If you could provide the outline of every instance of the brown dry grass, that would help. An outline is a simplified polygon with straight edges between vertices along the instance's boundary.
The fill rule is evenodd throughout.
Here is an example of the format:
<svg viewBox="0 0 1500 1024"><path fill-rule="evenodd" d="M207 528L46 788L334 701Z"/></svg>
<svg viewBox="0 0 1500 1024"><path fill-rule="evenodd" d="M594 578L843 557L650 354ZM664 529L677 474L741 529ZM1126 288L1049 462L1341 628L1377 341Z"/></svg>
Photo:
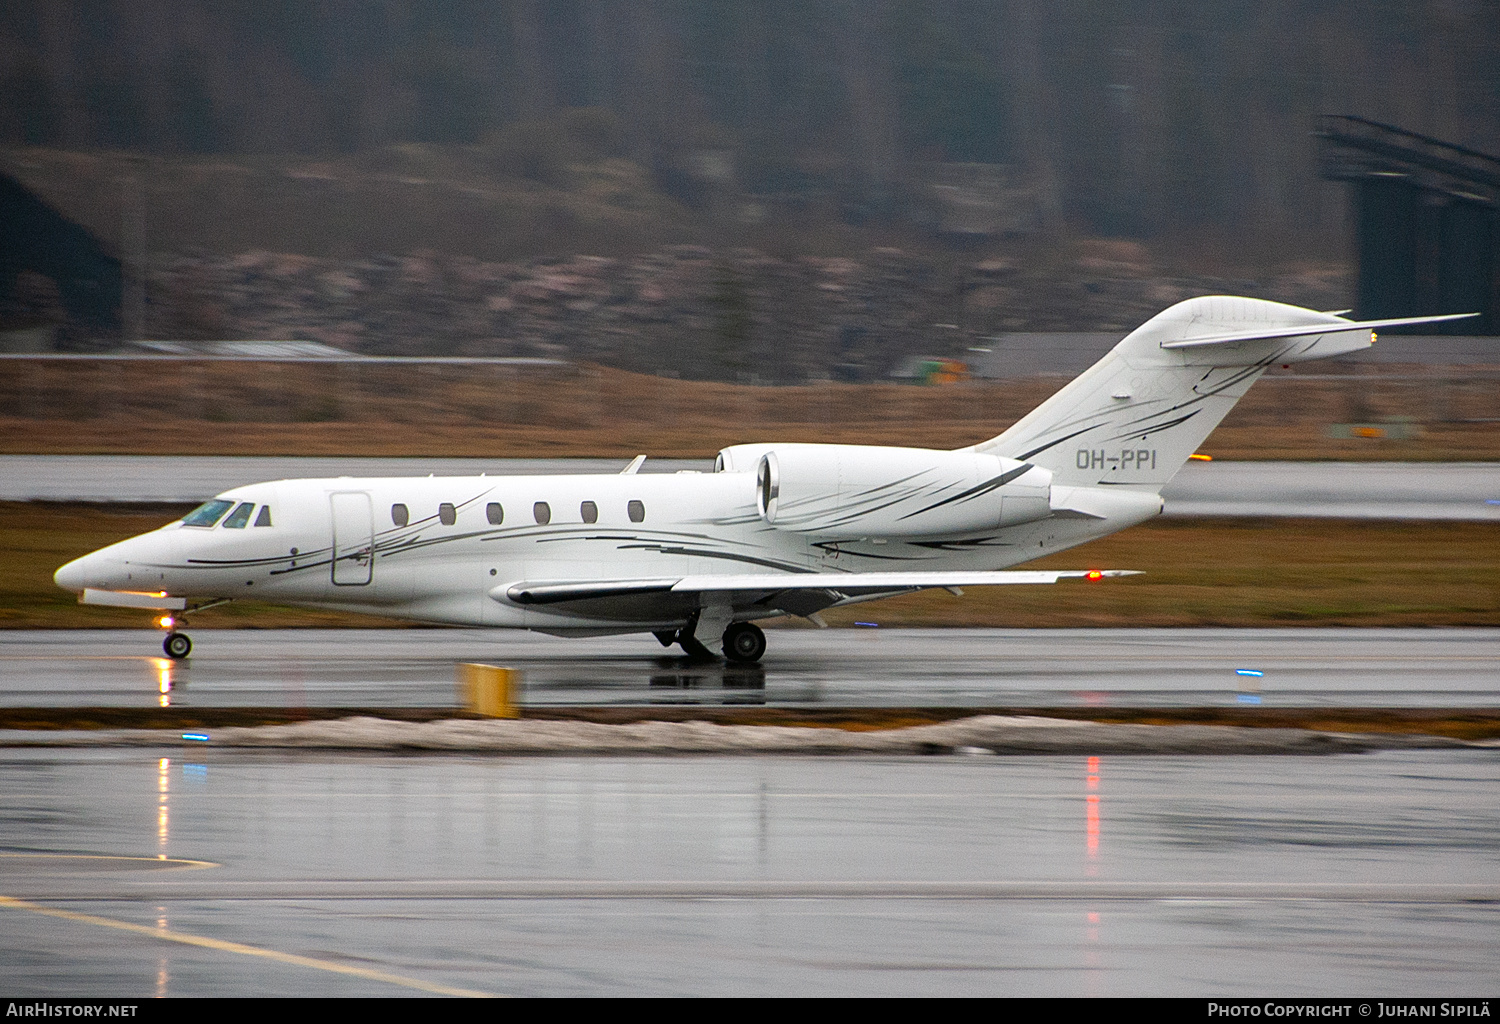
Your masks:
<svg viewBox="0 0 1500 1024"><path fill-rule="evenodd" d="M1483 523L1357 523L1321 520L1233 521L1156 521L1031 564L1035 567L1144 569L1145 576L1092 583L1066 582L1052 586L973 588L960 600L942 592L920 594L827 613L835 625L871 620L884 625L1006 626L1010 627L1351 625L1358 626L1500 626L1500 529ZM51 574L64 562L115 541L157 527L186 509L0 502L0 628L146 627L149 612L82 606L52 583ZM195 615L192 628L397 625L389 620L237 603Z"/></svg>
<svg viewBox="0 0 1500 1024"><path fill-rule="evenodd" d="M394 367L376 364L162 363L55 363L22 361L8 364L0 378L0 452L36 454L406 455L495 457L616 456L710 457L724 445L753 441L823 441L955 448L996 435L1066 382L1060 377L925 387L886 383L765 387L661 378L595 366L543 371L481 365ZM1203 451L1220 458L1457 460L1500 458L1500 422L1477 422L1500 408L1500 379L1405 379L1385 373L1311 380L1291 375L1269 377L1258 385L1205 444ZM1427 425L1416 441L1334 440L1323 435L1328 423L1407 415Z"/></svg>
<svg viewBox="0 0 1500 1024"><path fill-rule="evenodd" d="M1500 528L1488 523L1402 523L1329 520L1165 520L1147 524L1028 564L1027 568L1137 569L1146 575L1091 583L1066 582L1051 586L973 588L960 600L938 590L827 614L831 622L873 621L894 625L1051 627L1066 626L1500 626Z"/></svg>

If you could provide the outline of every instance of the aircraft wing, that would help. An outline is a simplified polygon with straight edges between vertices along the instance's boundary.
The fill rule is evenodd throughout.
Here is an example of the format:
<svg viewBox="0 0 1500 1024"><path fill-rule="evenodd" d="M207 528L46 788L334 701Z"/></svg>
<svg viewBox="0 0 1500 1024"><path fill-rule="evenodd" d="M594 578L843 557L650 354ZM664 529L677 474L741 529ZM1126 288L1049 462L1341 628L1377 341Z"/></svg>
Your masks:
<svg viewBox="0 0 1500 1024"><path fill-rule="evenodd" d="M521 581L490 590L491 597L532 605L651 594L733 592L777 593L794 590L817 590L848 594L953 587L1029 584L1052 584L1061 579L1077 578L1096 579L1140 574L1131 570L1075 570L1071 571L1036 570L1030 571L977 571L887 572L709 575L618 581Z"/></svg>
<svg viewBox="0 0 1500 1024"><path fill-rule="evenodd" d="M817 589L847 592L851 590L917 589L947 587L1028 584L1051 584L1066 578L1098 578L1138 574L1129 570L1097 570L1049 571L991 571L883 572L785 574L707 575L684 577L671 588L677 592L774 591L797 589Z"/></svg>

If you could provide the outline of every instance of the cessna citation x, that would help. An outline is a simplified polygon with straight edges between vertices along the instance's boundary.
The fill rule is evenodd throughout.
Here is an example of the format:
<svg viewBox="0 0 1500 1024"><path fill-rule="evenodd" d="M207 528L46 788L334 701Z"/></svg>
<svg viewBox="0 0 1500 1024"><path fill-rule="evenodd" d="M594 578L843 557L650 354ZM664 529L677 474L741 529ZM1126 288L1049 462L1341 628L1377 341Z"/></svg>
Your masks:
<svg viewBox="0 0 1500 1024"><path fill-rule="evenodd" d="M1009 567L1124 529L1161 513L1160 491L1266 368L1353 352L1373 344L1375 328L1455 318L1425 317L1355 322L1334 314L1242 297L1199 297L1176 304L1143 324L1088 370L996 438L957 451L811 443L741 444L720 451L713 473L637 474L643 455L617 475L282 480L233 488L158 530L115 544L62 566L54 580L89 603L185 612L240 598L457 625L521 628L567 637L646 632L693 655L755 662L765 651L765 636L751 621L791 614L817 620L823 609L922 590L1127 575L1125 571L1003 571ZM163 643L168 656L186 657L192 642L174 630Z"/></svg>

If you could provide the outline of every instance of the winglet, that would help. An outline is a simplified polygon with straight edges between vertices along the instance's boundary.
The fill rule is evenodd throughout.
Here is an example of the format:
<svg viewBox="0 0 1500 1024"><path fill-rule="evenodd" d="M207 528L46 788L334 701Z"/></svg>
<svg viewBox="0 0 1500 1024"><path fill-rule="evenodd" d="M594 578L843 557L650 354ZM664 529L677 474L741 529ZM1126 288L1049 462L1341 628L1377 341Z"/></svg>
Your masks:
<svg viewBox="0 0 1500 1024"><path fill-rule="evenodd" d="M621 470L620 475L635 475L646 460L648 455L640 454L635 457L625 468Z"/></svg>

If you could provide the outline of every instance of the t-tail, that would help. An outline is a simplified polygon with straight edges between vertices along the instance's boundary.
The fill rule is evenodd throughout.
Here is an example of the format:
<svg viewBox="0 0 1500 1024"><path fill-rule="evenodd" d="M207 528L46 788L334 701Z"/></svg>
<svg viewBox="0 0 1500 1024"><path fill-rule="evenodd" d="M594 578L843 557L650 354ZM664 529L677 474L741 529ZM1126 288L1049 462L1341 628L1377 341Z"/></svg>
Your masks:
<svg viewBox="0 0 1500 1024"><path fill-rule="evenodd" d="M1101 360L999 436L973 447L977 452L1014 458L1050 470L1055 484L1077 487L1107 486L1159 492L1268 367L1351 353L1372 345L1378 328L1455 319L1474 314L1354 321L1332 314L1254 298L1212 296L1189 299L1162 311L1131 333Z"/></svg>

